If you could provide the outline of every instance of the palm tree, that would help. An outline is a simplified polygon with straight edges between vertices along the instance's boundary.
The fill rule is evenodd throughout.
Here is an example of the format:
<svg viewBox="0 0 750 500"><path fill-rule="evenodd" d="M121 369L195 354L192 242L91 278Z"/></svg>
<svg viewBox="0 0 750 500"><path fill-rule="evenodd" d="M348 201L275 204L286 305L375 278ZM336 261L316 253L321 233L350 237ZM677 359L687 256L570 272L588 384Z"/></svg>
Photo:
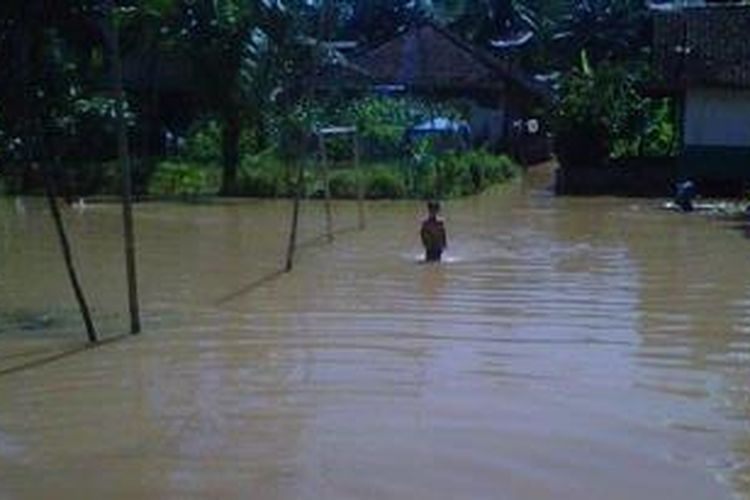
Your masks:
<svg viewBox="0 0 750 500"><path fill-rule="evenodd" d="M367 43L375 43L389 38L413 23L433 15L431 1L399 0L360 0L353 3L345 31L348 37Z"/></svg>
<svg viewBox="0 0 750 500"><path fill-rule="evenodd" d="M563 17L556 27L553 39L554 48L562 64L568 68L576 65L583 50L594 65L602 61L635 61L644 59L644 54L650 42L648 30L648 13L645 2L641 0L577 0L568 14Z"/></svg>
<svg viewBox="0 0 750 500"><path fill-rule="evenodd" d="M528 37L539 29L536 12L527 4L520 0L463 0L460 6L454 6L455 17L450 24L451 28L460 34L466 39L478 45L489 47L502 44L504 40Z"/></svg>

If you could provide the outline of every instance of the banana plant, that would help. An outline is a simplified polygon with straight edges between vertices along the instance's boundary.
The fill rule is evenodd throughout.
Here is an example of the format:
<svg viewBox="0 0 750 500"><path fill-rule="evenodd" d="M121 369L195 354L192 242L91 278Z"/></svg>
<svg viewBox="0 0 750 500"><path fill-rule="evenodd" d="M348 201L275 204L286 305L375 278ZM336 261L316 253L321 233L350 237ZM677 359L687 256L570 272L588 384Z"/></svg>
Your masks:
<svg viewBox="0 0 750 500"><path fill-rule="evenodd" d="M650 37L648 31L648 11L644 2L637 0L577 0L567 15L563 16L557 24L552 38L553 46L559 57L558 63L569 67L575 64L576 57L585 49L594 65L604 61L632 61L643 60L650 43Z"/></svg>
<svg viewBox="0 0 750 500"><path fill-rule="evenodd" d="M487 47L498 46L503 46L507 40L519 40L524 41L530 39L540 28L537 13L530 5L521 0L464 0L460 6L453 6L454 12L458 12L450 25L452 29L459 33L466 39L478 45Z"/></svg>
<svg viewBox="0 0 750 500"><path fill-rule="evenodd" d="M176 12L164 29L170 33L174 43L186 56L192 67L193 78L202 111L219 119L222 125L222 145L223 169L221 193L229 196L236 192L237 173L240 156L240 139L243 128L247 125L262 130L264 121L263 113L276 85L279 73L285 69L284 63L277 67L277 56L283 51L279 48L290 38L291 18L284 4L277 0L177 0Z"/></svg>

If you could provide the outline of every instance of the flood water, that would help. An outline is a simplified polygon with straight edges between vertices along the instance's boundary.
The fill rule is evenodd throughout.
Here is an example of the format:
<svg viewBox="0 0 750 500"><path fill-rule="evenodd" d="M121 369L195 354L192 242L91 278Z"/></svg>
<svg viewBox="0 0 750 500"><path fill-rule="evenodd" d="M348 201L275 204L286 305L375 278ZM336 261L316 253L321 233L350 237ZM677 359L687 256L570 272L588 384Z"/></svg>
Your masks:
<svg viewBox="0 0 750 500"><path fill-rule="evenodd" d="M141 204L136 209L144 335L122 338L127 322L118 206L89 204L83 211L65 208L77 263L101 333L115 340L95 349L82 349L84 337L43 199L0 199L0 498L503 499L750 499L750 239L726 220L661 211L656 200L600 198L556 199L543 189L545 178L527 180L443 206L449 232L448 261L439 265L420 265L417 229L424 207L414 202L369 203L367 230L356 232L356 206L344 202L335 204L336 238L332 245L323 240L323 207L311 201L304 206L299 257L293 274L281 275L290 214L288 201L254 201L219 204Z"/></svg>

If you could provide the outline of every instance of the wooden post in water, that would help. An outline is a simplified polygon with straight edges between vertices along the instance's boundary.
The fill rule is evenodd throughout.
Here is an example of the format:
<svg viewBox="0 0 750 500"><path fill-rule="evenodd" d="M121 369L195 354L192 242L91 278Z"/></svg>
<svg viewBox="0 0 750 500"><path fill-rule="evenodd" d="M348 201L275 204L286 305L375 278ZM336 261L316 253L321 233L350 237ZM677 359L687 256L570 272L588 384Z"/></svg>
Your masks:
<svg viewBox="0 0 750 500"><path fill-rule="evenodd" d="M135 243L132 210L132 185L131 170L124 105L125 100L122 81L122 62L119 44L119 29L117 25L114 1L108 0L108 15L110 20L111 54L113 65L113 72L115 99L115 108L117 124L117 138L118 156L121 168L122 182L122 205L124 248L126 267L131 334L137 334L141 331L138 296L136 263L135 256Z"/></svg>
<svg viewBox="0 0 750 500"><path fill-rule="evenodd" d="M72 287L86 328L88 341L92 344L98 342L98 336L91 317L89 308L75 269L70 246L59 209L53 184L49 170L46 164L41 166L45 187L45 192L49 207L53 218L70 282Z"/></svg>
<svg viewBox="0 0 750 500"><path fill-rule="evenodd" d="M320 159L323 171L325 205L326 225L326 234L329 242L333 242L333 219L330 186L330 176L327 153L325 135L322 131L318 131L318 135L320 154Z"/></svg>
<svg viewBox="0 0 750 500"><path fill-rule="evenodd" d="M294 263L294 258L296 247L300 208L301 200L304 188L304 160L300 158L297 159L298 165L297 179L293 209L291 227L289 237L286 262L285 270L287 273L292 271Z"/></svg>
<svg viewBox="0 0 750 500"><path fill-rule="evenodd" d="M352 136L353 143L354 157L355 170L357 178L358 215L359 229L362 230L365 228L365 221L364 192L365 188L364 183L364 174L361 167L360 154L360 144L358 131L355 131Z"/></svg>

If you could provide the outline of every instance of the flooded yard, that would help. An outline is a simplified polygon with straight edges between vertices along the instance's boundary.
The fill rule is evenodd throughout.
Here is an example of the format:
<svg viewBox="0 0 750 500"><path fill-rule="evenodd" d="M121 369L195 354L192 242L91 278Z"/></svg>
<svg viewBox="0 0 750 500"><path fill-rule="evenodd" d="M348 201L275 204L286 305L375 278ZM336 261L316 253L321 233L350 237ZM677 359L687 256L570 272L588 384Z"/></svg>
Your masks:
<svg viewBox="0 0 750 500"><path fill-rule="evenodd" d="M356 231L357 206L343 201L335 204L336 240L325 243L323 206L307 202L302 217L302 245L294 273L281 275L291 207L287 201L253 201L218 204L142 204L136 208L144 335L116 339L128 330L119 207L89 204L84 210L65 209L77 262L101 333L115 340L95 349L82 349L84 336L43 199L0 199L0 498L491 499L750 499L750 241L729 223L715 218L662 211L655 200L599 198L555 199L531 178L521 183L444 204L449 240L447 263L420 265L417 229L424 207L418 202L379 202L368 205L368 228Z"/></svg>

